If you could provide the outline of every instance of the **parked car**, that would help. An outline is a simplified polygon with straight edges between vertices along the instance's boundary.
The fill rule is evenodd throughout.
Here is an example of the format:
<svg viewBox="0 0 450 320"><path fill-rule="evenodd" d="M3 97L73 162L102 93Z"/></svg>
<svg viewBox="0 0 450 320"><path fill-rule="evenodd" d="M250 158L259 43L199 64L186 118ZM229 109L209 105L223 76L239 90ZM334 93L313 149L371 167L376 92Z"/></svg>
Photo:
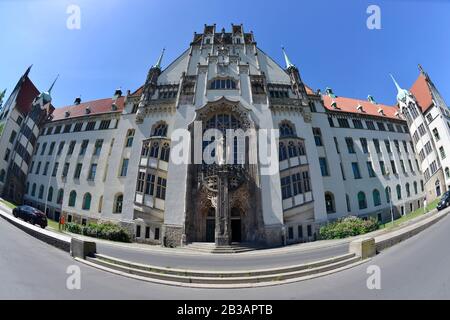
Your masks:
<svg viewBox="0 0 450 320"><path fill-rule="evenodd" d="M45 214L41 211L37 209L30 206L24 205L14 208L13 213L14 217L23 219L23 220L28 222L32 224L33 225L38 225L42 228L48 227L47 226L47 218Z"/></svg>
<svg viewBox="0 0 450 320"><path fill-rule="evenodd" d="M441 199L437 206L437 208L439 211L450 206L450 191L444 194Z"/></svg>

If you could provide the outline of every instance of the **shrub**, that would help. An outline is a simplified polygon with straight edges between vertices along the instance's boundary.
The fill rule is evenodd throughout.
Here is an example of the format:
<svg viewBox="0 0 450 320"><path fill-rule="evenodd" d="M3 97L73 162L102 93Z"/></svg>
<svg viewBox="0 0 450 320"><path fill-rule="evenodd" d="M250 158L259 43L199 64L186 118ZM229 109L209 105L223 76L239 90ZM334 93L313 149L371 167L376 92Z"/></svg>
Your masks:
<svg viewBox="0 0 450 320"><path fill-rule="evenodd" d="M67 230L70 232L87 236L92 237L108 240L122 242L131 242L131 237L128 231L118 225L110 223L104 223L98 224L92 223L86 226L82 226L74 223L67 223Z"/></svg>
<svg viewBox="0 0 450 320"><path fill-rule="evenodd" d="M380 227L376 219L372 218L365 220L359 218L354 216L349 216L323 226L320 228L319 235L320 239L340 239L348 237L355 236L363 234L377 230Z"/></svg>
<svg viewBox="0 0 450 320"><path fill-rule="evenodd" d="M72 222L71 223L67 223L65 226L67 231L72 232L70 233L81 234L82 232L82 226Z"/></svg>

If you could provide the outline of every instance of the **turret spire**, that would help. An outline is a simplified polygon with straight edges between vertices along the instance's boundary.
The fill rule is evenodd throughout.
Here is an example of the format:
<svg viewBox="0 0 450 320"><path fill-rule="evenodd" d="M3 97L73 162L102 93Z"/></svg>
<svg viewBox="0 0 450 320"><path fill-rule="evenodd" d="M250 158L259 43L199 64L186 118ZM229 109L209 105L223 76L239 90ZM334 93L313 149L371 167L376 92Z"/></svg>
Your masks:
<svg viewBox="0 0 450 320"><path fill-rule="evenodd" d="M287 54L284 47L282 47L283 54L285 59L286 69L288 69L294 67L295 67L291 62L288 56L287 55Z"/></svg>
<svg viewBox="0 0 450 320"><path fill-rule="evenodd" d="M406 100L405 99L408 94L408 91L404 89L401 88L391 73L390 76L392 79L396 87L398 92L397 95L397 100L400 101Z"/></svg>
<svg viewBox="0 0 450 320"><path fill-rule="evenodd" d="M51 92L55 84L59 77L59 73L57 76L50 87L48 91L49 94L51 94Z"/></svg>
<svg viewBox="0 0 450 320"><path fill-rule="evenodd" d="M161 69L161 65L163 57L165 52L165 48L163 48L161 53L158 59L156 65L155 63L154 68L156 68Z"/></svg>

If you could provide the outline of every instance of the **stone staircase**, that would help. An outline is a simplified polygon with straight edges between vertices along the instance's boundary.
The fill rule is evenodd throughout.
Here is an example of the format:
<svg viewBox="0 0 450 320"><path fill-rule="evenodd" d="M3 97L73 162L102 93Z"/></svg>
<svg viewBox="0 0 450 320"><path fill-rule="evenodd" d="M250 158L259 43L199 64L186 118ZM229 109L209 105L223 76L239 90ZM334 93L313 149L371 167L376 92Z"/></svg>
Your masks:
<svg viewBox="0 0 450 320"><path fill-rule="evenodd" d="M86 260L75 258L79 261L102 270L144 281L169 285L205 288L244 288L262 286L268 286L305 280L329 274L350 268L363 262L360 257L352 253L342 255L318 261L303 264L266 268L268 269L238 270L225 270L221 271L213 270L194 270L179 269L141 264L123 260L116 258L96 253L95 257L86 257Z"/></svg>
<svg viewBox="0 0 450 320"><path fill-rule="evenodd" d="M184 249L198 252L218 254L229 254L240 253L260 249L260 247L252 246L240 243L233 244L226 246L222 246L216 247L214 243L200 242L194 242L190 243L183 247Z"/></svg>

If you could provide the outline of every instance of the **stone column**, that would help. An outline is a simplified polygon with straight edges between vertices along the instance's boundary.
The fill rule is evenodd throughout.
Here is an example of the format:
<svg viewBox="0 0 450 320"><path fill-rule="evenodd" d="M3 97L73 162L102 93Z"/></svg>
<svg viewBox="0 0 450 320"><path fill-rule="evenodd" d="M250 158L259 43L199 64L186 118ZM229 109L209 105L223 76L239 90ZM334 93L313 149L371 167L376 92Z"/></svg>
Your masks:
<svg viewBox="0 0 450 320"><path fill-rule="evenodd" d="M225 167L221 167L218 171L218 193L216 213L215 242L216 246L231 245L230 224L230 211L229 204L228 181L228 171Z"/></svg>

